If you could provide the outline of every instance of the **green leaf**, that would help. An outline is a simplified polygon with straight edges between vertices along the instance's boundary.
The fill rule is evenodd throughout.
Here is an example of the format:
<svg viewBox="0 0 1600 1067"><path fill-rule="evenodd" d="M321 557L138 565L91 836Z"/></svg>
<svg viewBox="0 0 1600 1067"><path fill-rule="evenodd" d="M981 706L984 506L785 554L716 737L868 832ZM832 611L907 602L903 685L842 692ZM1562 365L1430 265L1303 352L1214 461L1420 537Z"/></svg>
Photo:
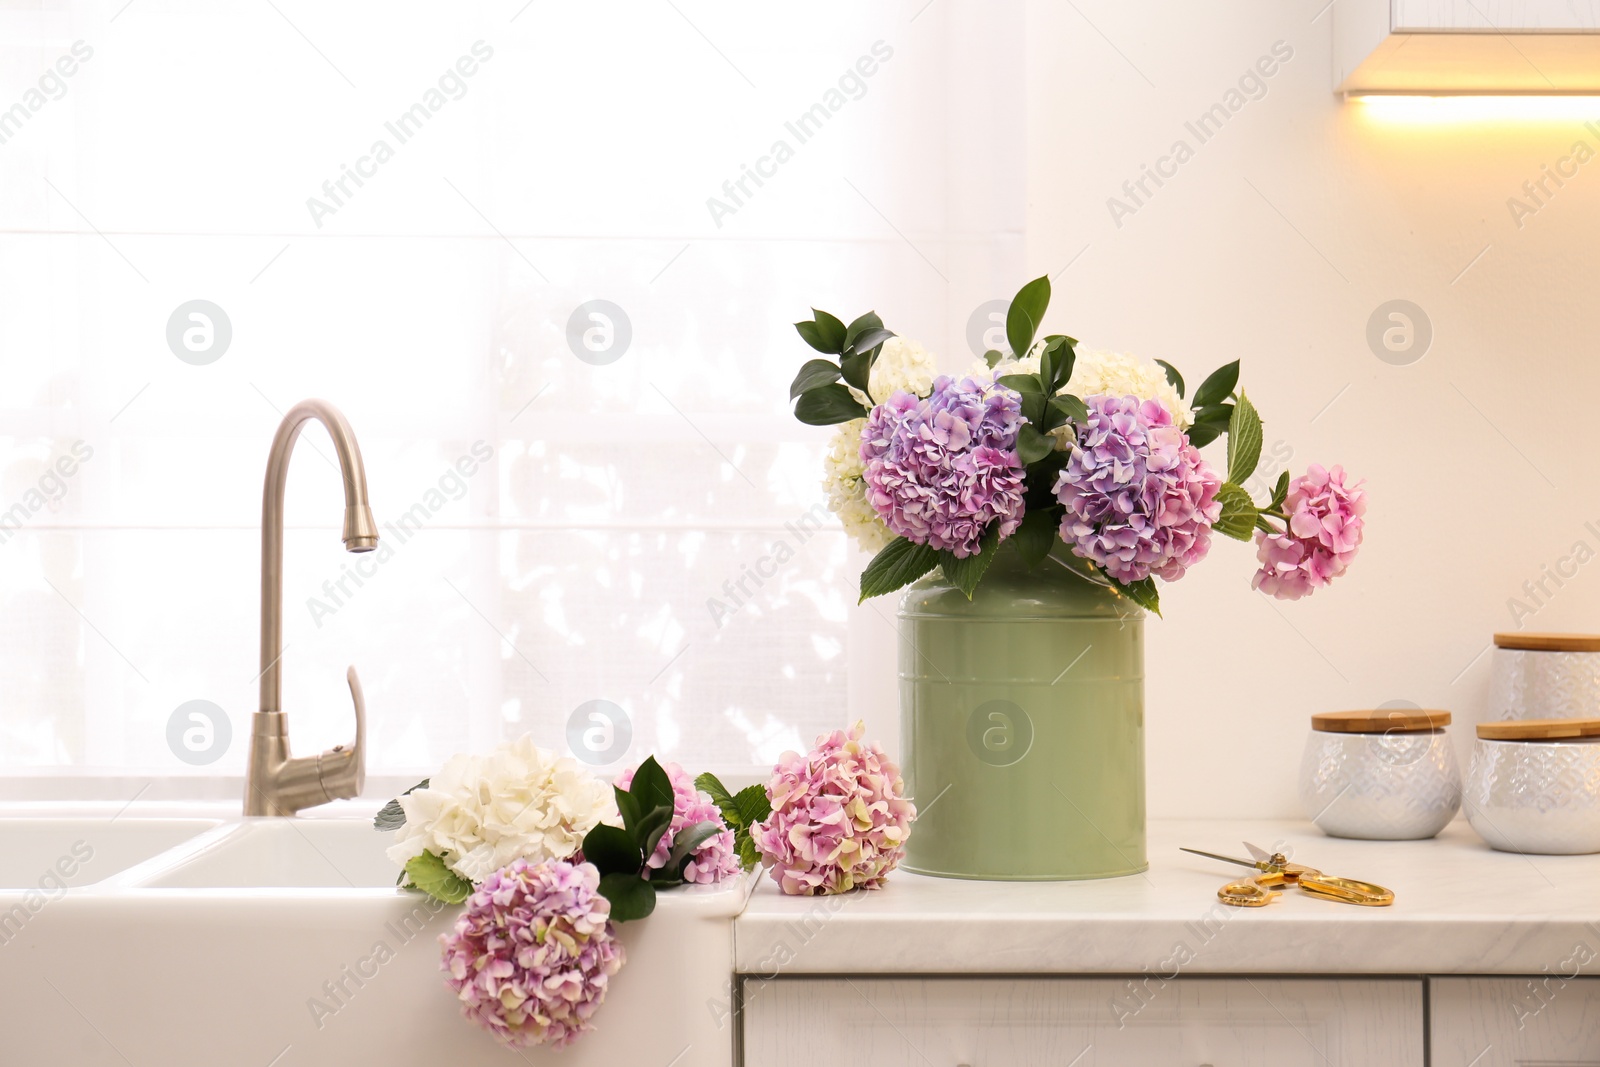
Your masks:
<svg viewBox="0 0 1600 1067"><path fill-rule="evenodd" d="M1191 443L1195 448L1203 447L1225 432L1232 415L1234 406L1230 404L1218 404L1197 411L1195 422L1187 432Z"/></svg>
<svg viewBox="0 0 1600 1067"><path fill-rule="evenodd" d="M743 827L747 828L765 820L771 815L771 805L764 785L754 784L743 788L733 799L738 817Z"/></svg>
<svg viewBox="0 0 1600 1067"><path fill-rule="evenodd" d="M1024 417L1036 424L1043 421L1046 404L1046 398L1037 376L1024 374L1003 375L997 380L997 384L1017 391L1020 395L1020 405Z"/></svg>
<svg viewBox="0 0 1600 1067"><path fill-rule="evenodd" d="M804 320L792 324L805 342L814 349L821 352L829 353L833 351L827 345L815 322Z"/></svg>
<svg viewBox="0 0 1600 1067"><path fill-rule="evenodd" d="M640 823L657 808L664 806L670 810L676 801L668 775L653 755L646 758L636 769L628 790L639 805Z"/></svg>
<svg viewBox="0 0 1600 1067"><path fill-rule="evenodd" d="M1185 384L1181 373L1171 364L1163 360L1158 359L1154 361L1163 368L1168 380L1174 387L1181 398L1185 396Z"/></svg>
<svg viewBox="0 0 1600 1067"><path fill-rule="evenodd" d="M1088 420L1088 414L1086 406L1080 398L1069 394L1059 394L1050 398L1049 405L1077 425L1081 425Z"/></svg>
<svg viewBox="0 0 1600 1067"><path fill-rule="evenodd" d="M813 359L803 364L791 385L790 394L791 400L814 388L822 387L837 381L841 376L841 369L839 365L827 360Z"/></svg>
<svg viewBox="0 0 1600 1067"><path fill-rule="evenodd" d="M698 847L710 838L729 829L720 822L702 821L683 828L674 836L668 859L663 870L681 872L682 865Z"/></svg>
<svg viewBox="0 0 1600 1067"><path fill-rule="evenodd" d="M645 918L653 912L656 902L656 888L637 874L612 873L601 877L598 890L611 904L610 917L615 922L626 922Z"/></svg>
<svg viewBox="0 0 1600 1067"><path fill-rule="evenodd" d="M938 554L941 567L946 578L960 589L971 600L976 588L992 562L999 545L999 534L998 523L992 523L980 543L979 551L964 558L957 558L952 552L942 551Z"/></svg>
<svg viewBox="0 0 1600 1067"><path fill-rule="evenodd" d="M1075 362L1074 339L1058 334L1045 337L1046 345L1041 355L1040 378L1046 395L1052 395L1062 388L1070 378Z"/></svg>
<svg viewBox="0 0 1600 1067"><path fill-rule="evenodd" d="M1043 389L1037 376L1029 374L1012 374L999 377L995 383L1024 394L1043 395Z"/></svg>
<svg viewBox="0 0 1600 1067"><path fill-rule="evenodd" d="M895 336L893 332L880 327L865 330L854 338L849 349L854 352L865 353L875 349L885 341Z"/></svg>
<svg viewBox="0 0 1600 1067"><path fill-rule="evenodd" d="M1240 485L1253 475L1259 462L1263 441L1262 425L1255 408L1245 395L1241 393L1233 411L1228 430L1228 481Z"/></svg>
<svg viewBox="0 0 1600 1067"><path fill-rule="evenodd" d="M1025 357L1031 344L1037 326L1027 313L1013 304L1008 313L1006 329L1008 340L1016 359L1021 359ZM1022 346L1019 350L1018 345Z"/></svg>
<svg viewBox="0 0 1600 1067"><path fill-rule="evenodd" d="M868 414L867 409L858 403L843 384L836 383L807 390L799 397L795 410L796 418L804 424L821 426L832 425L864 417Z"/></svg>
<svg viewBox="0 0 1600 1067"><path fill-rule="evenodd" d="M695 779L695 786L699 791L707 794L718 807L725 819L729 818L730 812L734 799L727 789L715 775L710 772L704 772Z"/></svg>
<svg viewBox="0 0 1600 1067"><path fill-rule="evenodd" d="M844 342L844 349L855 349L855 341L857 337L869 330L883 328L883 322L875 312L869 312L855 319L846 330Z"/></svg>
<svg viewBox="0 0 1600 1067"><path fill-rule="evenodd" d="M374 819L374 828L379 831L386 832L395 830L405 824L406 816L397 798L389 801L377 814ZM409 795L419 789L424 789L428 787L430 779L425 779L405 791L402 796Z"/></svg>
<svg viewBox="0 0 1600 1067"><path fill-rule="evenodd" d="M890 543L875 556L862 573L860 581L860 601L895 591L921 578L939 564L939 552L924 545L917 545L902 537Z"/></svg>
<svg viewBox="0 0 1600 1067"><path fill-rule="evenodd" d="M993 369L1003 360L1004 354L996 349L989 349L984 354L985 361L989 368Z"/></svg>
<svg viewBox="0 0 1600 1067"><path fill-rule="evenodd" d="M1272 494L1269 509L1275 511L1280 510L1285 501L1290 480L1289 472L1286 470L1281 472Z"/></svg>
<svg viewBox="0 0 1600 1067"><path fill-rule="evenodd" d="M619 812L623 818L625 827L630 833L635 830L641 814L641 809L638 799L628 792L613 785L614 794Z"/></svg>
<svg viewBox="0 0 1600 1067"><path fill-rule="evenodd" d="M1032 464L1050 454L1054 449L1053 439L1040 432L1031 422L1020 426L1016 446L1018 457L1024 465Z"/></svg>
<svg viewBox="0 0 1600 1067"><path fill-rule="evenodd" d="M1041 276L1023 286L1012 300L1008 310L1006 326L1007 339L1016 358L1021 359L1027 355L1050 300L1051 292L1048 276Z"/></svg>
<svg viewBox="0 0 1600 1067"><path fill-rule="evenodd" d="M736 850L740 860L742 868L746 871L753 869L762 859L760 851L752 838L746 834L738 837L736 844Z"/></svg>
<svg viewBox="0 0 1600 1067"><path fill-rule="evenodd" d="M840 362L844 381L866 394L868 388L872 360L870 350L858 352L847 350Z"/></svg>
<svg viewBox="0 0 1600 1067"><path fill-rule="evenodd" d="M1148 576L1134 583L1122 583L1106 574L1106 576L1118 590L1139 606L1160 616L1159 595L1153 579Z"/></svg>
<svg viewBox="0 0 1600 1067"><path fill-rule="evenodd" d="M474 888L472 884L449 869L441 857L434 853L426 851L406 862L405 871L411 886L438 900L452 904L462 903L470 896Z"/></svg>
<svg viewBox="0 0 1600 1067"><path fill-rule="evenodd" d="M642 854L645 858L652 856L670 824L674 812L671 804L656 807L641 817L638 833Z"/></svg>
<svg viewBox="0 0 1600 1067"><path fill-rule="evenodd" d="M1010 539L1029 569L1036 567L1048 556L1056 539L1061 508L1046 509L1040 508L1027 511L1021 523Z"/></svg>
<svg viewBox="0 0 1600 1067"><path fill-rule="evenodd" d="M1204 381L1195 394L1193 403L1194 407L1204 407L1219 403L1227 399L1236 387L1239 375L1239 361L1236 360L1217 369Z"/></svg>
<svg viewBox="0 0 1600 1067"><path fill-rule="evenodd" d="M826 346L823 350L832 354L841 354L844 348L846 333L846 327L840 319L826 312L813 308L813 313L820 338Z"/></svg>
<svg viewBox="0 0 1600 1067"><path fill-rule="evenodd" d="M1230 482L1222 485L1217 498L1222 506L1219 518L1212 526L1215 531L1236 540L1250 541L1259 514L1248 492L1239 485Z"/></svg>
<svg viewBox="0 0 1600 1067"><path fill-rule="evenodd" d="M585 860L595 865L602 874L617 872L637 873L643 865L643 854L634 834L628 830L601 823L592 828L584 838L582 847Z"/></svg>

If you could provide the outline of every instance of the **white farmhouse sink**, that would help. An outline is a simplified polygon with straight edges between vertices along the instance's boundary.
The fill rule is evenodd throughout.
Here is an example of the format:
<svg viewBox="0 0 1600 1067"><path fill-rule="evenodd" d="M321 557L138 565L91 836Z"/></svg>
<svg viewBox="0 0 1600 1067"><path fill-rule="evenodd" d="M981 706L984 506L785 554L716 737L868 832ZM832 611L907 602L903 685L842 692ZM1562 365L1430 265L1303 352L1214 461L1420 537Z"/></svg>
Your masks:
<svg viewBox="0 0 1600 1067"><path fill-rule="evenodd" d="M64 888L100 881L175 846L218 824L216 819L145 818L112 816L103 818L71 817L28 817L0 818L0 895L9 895L7 891L40 889L53 897Z"/></svg>
<svg viewBox="0 0 1600 1067"><path fill-rule="evenodd" d="M70 1063L77 1067L191 1067L448 1063L455 1067L502 1065L732 1067L734 1040L727 1004L733 965L733 920L743 908L752 882L744 879L720 888L688 887L663 893L652 917L620 927L628 959L596 1017L597 1029L564 1051L510 1052L463 1018L439 970L439 939L461 910L394 887L397 870L383 855L392 837L373 831L369 818L312 818L240 819L223 823L109 879L63 893L32 917L20 937L0 946L0 999L6 1064Z"/></svg>
<svg viewBox="0 0 1600 1067"><path fill-rule="evenodd" d="M399 870L384 854L393 836L375 831L369 821L353 819L258 818L229 823L122 874L117 885L158 889L362 888L389 889L395 886Z"/></svg>

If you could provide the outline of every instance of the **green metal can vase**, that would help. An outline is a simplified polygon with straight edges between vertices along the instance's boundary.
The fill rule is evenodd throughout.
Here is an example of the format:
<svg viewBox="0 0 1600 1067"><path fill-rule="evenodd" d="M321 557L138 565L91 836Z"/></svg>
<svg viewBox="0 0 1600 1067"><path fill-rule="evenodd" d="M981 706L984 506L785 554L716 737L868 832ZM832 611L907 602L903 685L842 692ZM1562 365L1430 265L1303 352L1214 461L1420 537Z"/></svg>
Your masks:
<svg viewBox="0 0 1600 1067"><path fill-rule="evenodd" d="M901 599L899 664L903 775L919 810L902 867L926 875L993 880L1066 880L1114 877L1146 871L1143 682L1143 611L1119 594L1082 576L1063 549L1030 570L1010 545L1003 545L971 600L937 572L910 587Z"/></svg>

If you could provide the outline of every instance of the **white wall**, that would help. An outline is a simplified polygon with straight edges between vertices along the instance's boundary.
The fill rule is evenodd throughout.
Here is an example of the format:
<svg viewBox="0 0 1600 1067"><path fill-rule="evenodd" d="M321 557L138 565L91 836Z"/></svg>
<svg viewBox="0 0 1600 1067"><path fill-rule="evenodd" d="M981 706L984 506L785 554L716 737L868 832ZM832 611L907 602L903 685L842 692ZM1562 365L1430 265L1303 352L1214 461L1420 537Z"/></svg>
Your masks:
<svg viewBox="0 0 1600 1067"><path fill-rule="evenodd" d="M1539 606L1521 591L1581 541L1600 552L1600 497L1592 470L1592 398L1600 387L1595 296L1600 228L1600 163L1592 160L1518 227L1506 202L1583 140L1600 151L1600 102L1368 106L1330 93L1330 18L1321 1L1204 3L1028 2L1028 261L1030 274L1063 271L1049 325L1095 344L1167 359L1197 378L1234 357L1243 360L1242 383L1266 418L1266 441L1293 449L1292 468L1337 462L1368 481L1367 540L1348 575L1304 602L1278 603L1251 592L1252 548L1222 540L1205 565L1162 593L1167 619L1148 623L1148 754L1151 815L1300 814L1294 784L1310 713L1401 700L1453 710L1461 754L1485 713L1492 633L1510 629L1600 631L1600 567L1582 567ZM1294 57L1133 215L1114 223L1106 201L1181 138L1198 143L1185 128L1281 40ZM1364 337L1373 310L1395 297L1419 304L1433 324L1432 348L1410 366L1379 361ZM1535 615L1516 619L1507 599L1520 596Z"/></svg>

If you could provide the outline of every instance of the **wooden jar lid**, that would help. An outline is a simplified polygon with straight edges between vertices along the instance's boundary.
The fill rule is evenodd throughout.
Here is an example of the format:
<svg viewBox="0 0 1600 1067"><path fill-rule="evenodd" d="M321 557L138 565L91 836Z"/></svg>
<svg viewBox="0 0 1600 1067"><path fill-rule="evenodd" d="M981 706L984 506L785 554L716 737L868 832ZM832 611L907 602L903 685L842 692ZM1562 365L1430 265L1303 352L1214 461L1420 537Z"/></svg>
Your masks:
<svg viewBox="0 0 1600 1067"><path fill-rule="evenodd" d="M1451 712L1443 710L1397 709L1358 710L1320 713L1311 716L1312 729L1320 732L1370 734L1419 732L1447 726L1451 721Z"/></svg>
<svg viewBox="0 0 1600 1067"><path fill-rule="evenodd" d="M1495 646L1502 649L1553 652L1600 652L1600 635L1551 633L1495 633L1494 638Z"/></svg>
<svg viewBox="0 0 1600 1067"><path fill-rule="evenodd" d="M1482 723L1477 726L1477 735L1480 739L1533 741L1600 737L1600 719L1530 719L1526 720L1512 720Z"/></svg>

